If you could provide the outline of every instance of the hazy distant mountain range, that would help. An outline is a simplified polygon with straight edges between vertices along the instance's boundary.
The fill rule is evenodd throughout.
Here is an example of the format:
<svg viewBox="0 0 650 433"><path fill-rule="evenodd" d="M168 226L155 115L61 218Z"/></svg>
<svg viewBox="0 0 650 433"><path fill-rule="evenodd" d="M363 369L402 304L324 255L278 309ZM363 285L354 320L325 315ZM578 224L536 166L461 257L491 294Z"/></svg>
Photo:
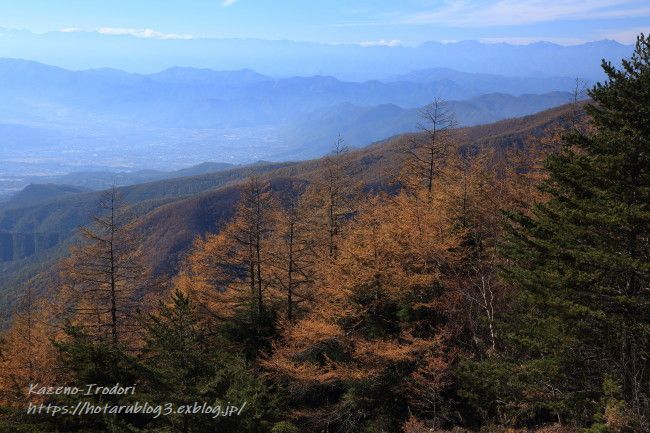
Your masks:
<svg viewBox="0 0 650 433"><path fill-rule="evenodd" d="M4 119L12 116L25 122L76 124L86 122L100 121L118 126L126 124L148 127L189 127L194 128L241 127L283 123L319 108L345 103L366 106L393 104L406 108L421 107L438 97L450 100L463 100L490 93L505 93L515 95L530 93L540 94L555 91L570 91L574 85L575 77L527 78L464 73L449 69L437 69L422 71L384 81L347 82L326 76L296 77L276 79L248 70L221 72L211 70L175 67L150 75L131 74L111 69L73 71L22 60L0 59L0 114Z"/></svg>
<svg viewBox="0 0 650 433"><path fill-rule="evenodd" d="M526 45L491 44L469 41L450 43L428 42L415 47L342 45L246 39L158 39L73 30L36 34L27 31L0 29L0 201L37 179L45 181L73 172L110 172L108 177L119 178L128 172L171 171L209 161L239 164L262 160L277 161L317 157L325 154L340 133L350 146L360 147L391 135L416 130L419 108L439 97L450 101L461 125L474 125L537 112L569 101L577 76L591 82L602 78L600 59L619 59L630 55L633 47L606 40L571 46L542 43Z"/></svg>
<svg viewBox="0 0 650 433"><path fill-rule="evenodd" d="M606 40L571 46L564 46L543 42L526 45L486 44L474 41L465 41L449 43L427 42L415 47L401 46L386 46L334 45L278 40L236 39L184 39L165 40L124 35L110 35L93 32L72 31L37 34L22 30L0 29L0 57L28 58L72 69L84 69L108 66L129 71L152 72L179 65L220 70L232 70L248 68L273 76L318 75L329 75L348 80L360 80L377 79L421 69L446 67L469 72L516 76L577 76L593 79L603 77L599 65L602 58L616 60L631 55L632 47Z"/></svg>
<svg viewBox="0 0 650 433"><path fill-rule="evenodd" d="M447 99L461 126L470 126L533 113L571 101L575 77L514 77L462 72L447 68L419 70L378 81L351 82L327 76L275 78L247 69L228 71L175 67L151 74L136 74L108 68L74 71L25 60L0 59L0 198L40 178L45 183L71 172L159 170L169 171L209 161L239 164L263 160L278 161L317 157L327 153L339 134L355 148L392 135L416 130L420 108L436 98ZM143 180L156 180L157 172L150 172ZM125 176L112 173L114 180Z"/></svg>

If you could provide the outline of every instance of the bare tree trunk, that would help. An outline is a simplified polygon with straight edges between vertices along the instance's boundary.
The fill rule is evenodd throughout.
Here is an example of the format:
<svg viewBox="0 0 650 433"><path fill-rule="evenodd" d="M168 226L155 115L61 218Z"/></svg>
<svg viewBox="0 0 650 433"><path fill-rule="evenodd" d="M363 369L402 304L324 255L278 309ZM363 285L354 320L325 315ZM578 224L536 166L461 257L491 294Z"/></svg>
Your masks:
<svg viewBox="0 0 650 433"><path fill-rule="evenodd" d="M115 240L115 187L113 187L110 200L111 200L110 216L111 226L110 224L111 235L109 243L110 257L110 290L111 306L110 310L111 314L111 332L113 344L118 344L118 340L117 298L116 269L114 244Z"/></svg>
<svg viewBox="0 0 650 433"><path fill-rule="evenodd" d="M293 302L292 298L293 294L293 283L294 255L293 251L294 247L294 233L295 225L294 221L290 221L288 248L289 246L288 264L287 287L287 318L289 322L293 322Z"/></svg>
<svg viewBox="0 0 650 433"><path fill-rule="evenodd" d="M71 256L64 260L65 270L62 274L63 279L69 281L68 285L73 291L70 295L71 311L79 321L78 325L86 327L96 332L95 338L109 341L113 344L119 344L129 324L129 312L136 308L134 296L136 292L146 280L146 271L139 247L139 237L134 229L135 219L130 217L125 208L121 206L117 189L113 187L104 194L100 205L102 210L101 214L93 217L93 225L79 229L85 241L73 248Z"/></svg>

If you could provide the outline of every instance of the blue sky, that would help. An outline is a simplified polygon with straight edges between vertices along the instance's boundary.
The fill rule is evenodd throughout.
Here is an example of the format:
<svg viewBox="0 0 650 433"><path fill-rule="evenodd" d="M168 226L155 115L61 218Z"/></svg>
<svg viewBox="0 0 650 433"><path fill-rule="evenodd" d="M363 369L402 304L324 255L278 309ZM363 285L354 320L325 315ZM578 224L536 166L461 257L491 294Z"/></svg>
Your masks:
<svg viewBox="0 0 650 433"><path fill-rule="evenodd" d="M626 43L632 42L640 31L650 32L650 2L646 0L485 0L477 1L455 0L330 0L326 1L306 0L17 0L0 2L0 27L27 30L38 33L53 31L96 31L107 34L132 34L139 37L168 39L201 37L283 39L332 43L358 43L366 45L414 45L428 40L447 41L474 39L490 42L526 43L543 40L564 44L571 44L603 39L613 39Z"/></svg>

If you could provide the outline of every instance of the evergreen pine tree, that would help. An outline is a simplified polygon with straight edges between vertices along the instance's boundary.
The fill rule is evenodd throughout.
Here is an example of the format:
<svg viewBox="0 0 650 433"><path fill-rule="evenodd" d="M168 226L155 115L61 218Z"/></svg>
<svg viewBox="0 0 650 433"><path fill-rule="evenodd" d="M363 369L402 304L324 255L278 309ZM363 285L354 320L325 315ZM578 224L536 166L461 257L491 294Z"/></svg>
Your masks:
<svg viewBox="0 0 650 433"><path fill-rule="evenodd" d="M243 357L233 354L221 339L200 322L191 298L177 291L172 297L170 305L161 304L157 314L150 314L145 323L145 345L141 357L143 387L149 401L170 403L175 407L205 403L213 407L220 406L224 410L229 406L244 407L240 416L216 417L209 414L187 414L173 413L152 421L148 431L198 433L218 431L223 432L252 432L263 431L271 426L271 422L277 415L277 404L263 381L255 377L246 367Z"/></svg>
<svg viewBox="0 0 650 433"><path fill-rule="evenodd" d="M505 277L523 289L522 303L518 307L518 319L511 328L511 359L519 358L511 367L507 385L501 385L498 392L520 392L510 400L529 401L535 418L556 417L562 421L566 415L588 422L594 411L607 412L607 408L598 408L596 402L603 400L604 383L612 380L619 384L628 415L640 419L647 418L650 383L650 308L648 242L650 219L650 37L638 37L634 55L618 69L608 62L602 63L609 80L592 88L589 94L593 101L585 108L593 124L587 133L574 132L567 136L563 150L547 159L548 180L541 186L549 200L534 206L530 214L511 214L511 235L502 252L510 261L505 270Z"/></svg>

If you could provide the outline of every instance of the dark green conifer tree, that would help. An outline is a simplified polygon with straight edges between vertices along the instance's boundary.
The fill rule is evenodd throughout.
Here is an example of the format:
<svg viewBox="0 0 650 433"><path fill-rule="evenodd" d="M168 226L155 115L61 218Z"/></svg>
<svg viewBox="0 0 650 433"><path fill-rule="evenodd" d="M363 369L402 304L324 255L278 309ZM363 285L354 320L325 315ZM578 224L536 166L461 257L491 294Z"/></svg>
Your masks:
<svg viewBox="0 0 650 433"><path fill-rule="evenodd" d="M277 401L261 378L256 378L246 367L243 357L232 352L225 341L200 322L192 301L187 295L177 292L172 297L170 305L161 304L157 313L149 316L144 325L146 344L142 352L140 361L144 372L142 379L148 400L157 403L169 403L175 408L196 403L200 406L204 403L213 407L220 406L223 410L235 406L243 409L241 414L228 417L197 414L169 414L153 421L146 431L159 432L206 433L216 431L225 432L251 432L264 431L270 427L277 416Z"/></svg>
<svg viewBox="0 0 650 433"><path fill-rule="evenodd" d="M608 80L588 92L593 101L585 107L593 126L585 133L573 132L566 137L564 149L547 160L548 180L541 186L550 199L534 206L530 215L511 214L511 234L503 250L510 263L504 269L505 277L523 290L522 298L509 330L510 343L503 358L509 358L507 379L491 390L494 398L518 403L513 405L520 409L525 406L529 416L538 421L546 419L593 421L594 414L612 417L612 409L600 403L613 382L618 384L623 405L616 404L620 417L641 422L648 416L650 381L650 283L649 279L650 173L650 38L640 35L632 58L623 61L620 70L607 61L602 64Z"/></svg>

